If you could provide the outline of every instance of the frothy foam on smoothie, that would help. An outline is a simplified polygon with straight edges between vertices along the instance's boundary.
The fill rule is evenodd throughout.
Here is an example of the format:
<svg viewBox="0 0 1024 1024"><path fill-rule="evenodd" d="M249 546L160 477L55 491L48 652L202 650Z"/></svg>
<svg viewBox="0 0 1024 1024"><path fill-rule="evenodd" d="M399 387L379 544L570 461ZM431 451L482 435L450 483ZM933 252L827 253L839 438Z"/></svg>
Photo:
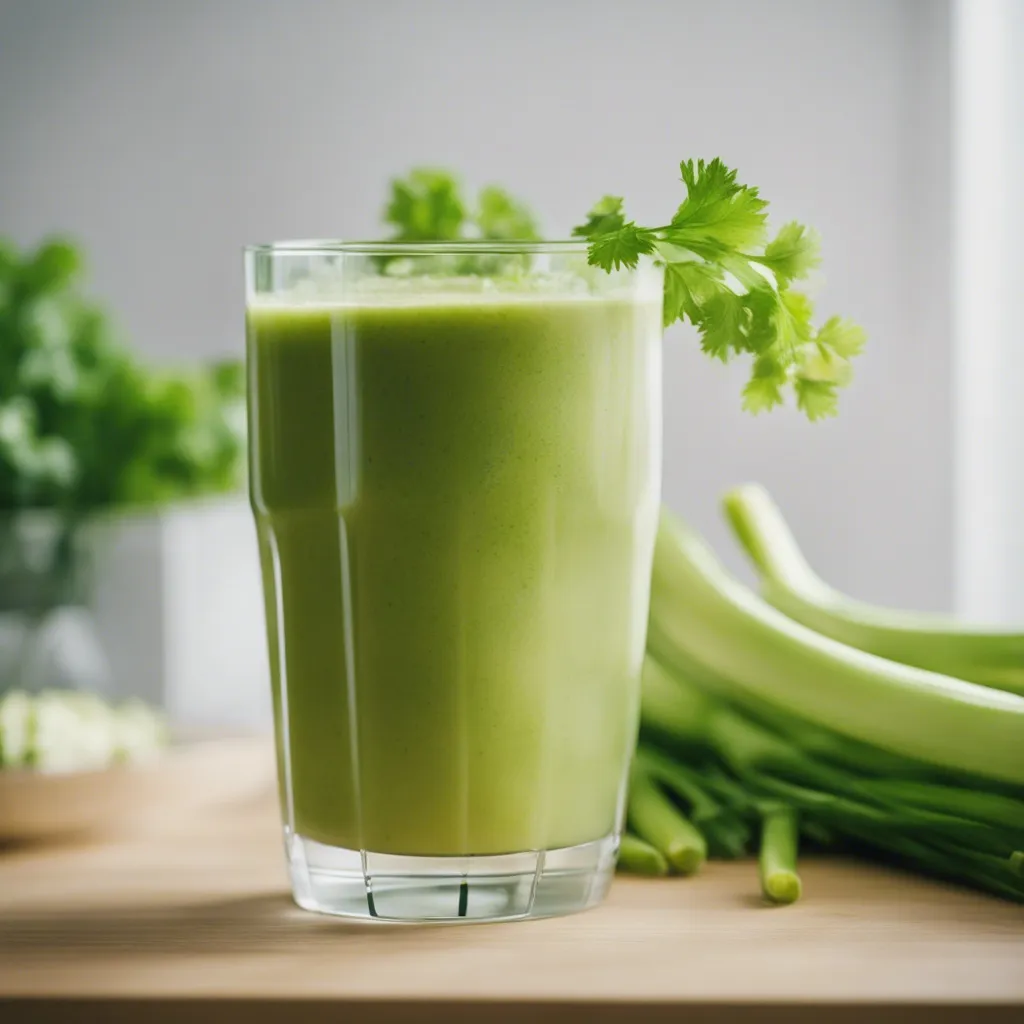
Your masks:
<svg viewBox="0 0 1024 1024"><path fill-rule="evenodd" d="M598 268L586 268L581 272L531 272L518 275L380 275L347 280L329 269L315 273L271 294L250 295L248 304L252 307L292 308L299 306L384 306L473 304L499 302L618 300L638 302L661 301L662 281L660 272L652 266L627 274L609 274Z"/></svg>

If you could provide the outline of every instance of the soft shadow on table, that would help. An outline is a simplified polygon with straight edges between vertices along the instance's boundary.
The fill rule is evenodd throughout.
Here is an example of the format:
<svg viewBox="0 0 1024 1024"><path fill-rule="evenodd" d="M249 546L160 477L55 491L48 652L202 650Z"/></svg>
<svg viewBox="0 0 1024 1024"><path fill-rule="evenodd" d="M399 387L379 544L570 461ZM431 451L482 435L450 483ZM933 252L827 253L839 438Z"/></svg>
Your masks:
<svg viewBox="0 0 1024 1024"><path fill-rule="evenodd" d="M137 907L132 909L84 908L30 912L11 911L0 918L0 954L67 953L81 958L94 953L107 956L111 953L181 955L300 951L304 942L320 944L333 939L345 942L358 941L362 948L375 943L393 944L397 934L419 932L440 926L402 926L398 929L375 925L354 923L306 912L297 908L285 894L267 894L206 901L186 905Z"/></svg>

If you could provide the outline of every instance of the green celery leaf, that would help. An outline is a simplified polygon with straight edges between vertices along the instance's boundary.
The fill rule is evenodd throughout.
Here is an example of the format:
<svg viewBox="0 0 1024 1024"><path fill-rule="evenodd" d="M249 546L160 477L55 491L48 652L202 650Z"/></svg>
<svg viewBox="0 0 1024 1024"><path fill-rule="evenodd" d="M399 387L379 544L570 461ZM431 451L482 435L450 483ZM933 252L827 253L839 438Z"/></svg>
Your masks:
<svg viewBox="0 0 1024 1024"><path fill-rule="evenodd" d="M866 333L863 328L850 320L834 316L827 320L818 332L816 340L819 345L823 345L830 349L839 356L848 359L860 354L866 342Z"/></svg>
<svg viewBox="0 0 1024 1024"><path fill-rule="evenodd" d="M665 266L663 321L667 325L684 318L698 328L703 351L723 362L736 353L750 353L755 357L752 375L744 391L743 407L755 413L781 405L785 391L794 390L798 406L812 420L834 413L838 388L851 378L849 360L863 348L864 332L850 321L832 317L816 332L810 298L789 288L791 282L805 277L819 262L819 241L815 231L795 221L787 223L767 242L767 204L756 189L737 182L737 173L717 158L709 162L686 160L679 167L687 195L668 225L648 229L626 221L621 197L607 196L591 210L587 222L573 232L589 240L589 262L606 270L634 266L641 252L656 252Z"/></svg>
<svg viewBox="0 0 1024 1024"><path fill-rule="evenodd" d="M770 289L760 288L749 291L743 297L743 303L748 315L748 326L746 335L747 349L753 353L766 353L775 345L778 335L777 325L779 301L778 293Z"/></svg>
<svg viewBox="0 0 1024 1024"><path fill-rule="evenodd" d="M807 379L799 376L794 383L797 399L798 408L805 413L810 420L814 421L835 415L837 411L837 385L831 382Z"/></svg>
<svg viewBox="0 0 1024 1024"><path fill-rule="evenodd" d="M766 229L768 203L760 198L757 189L737 184L735 171L728 168L717 158L707 164L702 160L695 164L692 160L681 163L681 175L687 190L687 196L672 219L671 226L679 243L713 242L732 249L754 247L762 243Z"/></svg>
<svg viewBox="0 0 1024 1024"><path fill-rule="evenodd" d="M633 222L629 222L614 232L600 236L590 246L588 256L589 263L607 270L617 270L622 267L633 268L637 266L640 255L654 252L656 239L654 232L637 227Z"/></svg>
<svg viewBox="0 0 1024 1024"><path fill-rule="evenodd" d="M448 172L440 169L419 167L411 170L407 178L393 180L391 184L391 196L385 210L384 219L397 229L395 241L439 241L455 239L459 237L466 218L466 211L461 197L458 180Z"/></svg>
<svg viewBox="0 0 1024 1024"><path fill-rule="evenodd" d="M785 369L773 356L763 355L755 360L752 376L743 390L743 407L746 411L756 414L763 411L768 411L783 403L782 388L788 379Z"/></svg>
<svg viewBox="0 0 1024 1024"><path fill-rule="evenodd" d="M817 233L796 221L792 221L783 226L773 240L768 243L763 254L758 261L773 271L780 285L785 285L793 280L803 278L820 263L820 243Z"/></svg>
<svg viewBox="0 0 1024 1024"><path fill-rule="evenodd" d="M746 309L742 297L724 287L705 304L703 322L701 326L701 345L704 352L713 357L726 362L730 354L742 350L745 346Z"/></svg>
<svg viewBox="0 0 1024 1024"><path fill-rule="evenodd" d="M539 236L537 224L531 211L501 188L494 186L489 186L481 189L478 199L478 207L475 219L482 238L498 240L537 240Z"/></svg>
<svg viewBox="0 0 1024 1024"><path fill-rule="evenodd" d="M811 339L813 332L812 318L813 314L813 305L809 297L803 293L786 289L779 292L774 314L774 319L777 341L791 349Z"/></svg>
<svg viewBox="0 0 1024 1024"><path fill-rule="evenodd" d="M588 218L586 222L573 228L572 233L573 237L593 238L602 235L618 231L626 224L623 208L623 198L615 196L606 195L588 211Z"/></svg>

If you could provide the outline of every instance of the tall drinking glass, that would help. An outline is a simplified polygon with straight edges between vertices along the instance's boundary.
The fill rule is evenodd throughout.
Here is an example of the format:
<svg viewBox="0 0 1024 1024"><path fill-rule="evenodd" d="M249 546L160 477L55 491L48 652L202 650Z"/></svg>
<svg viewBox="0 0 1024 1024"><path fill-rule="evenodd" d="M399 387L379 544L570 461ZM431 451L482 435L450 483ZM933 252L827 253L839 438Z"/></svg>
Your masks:
<svg viewBox="0 0 1024 1024"><path fill-rule="evenodd" d="M584 244L578 242L391 244L296 242L252 247L246 251L251 501L257 523L267 618L285 846L295 900L306 909L355 917L403 921L527 918L581 910L602 900L613 871L636 726L660 482L661 270L652 263L610 274L587 266Z"/></svg>

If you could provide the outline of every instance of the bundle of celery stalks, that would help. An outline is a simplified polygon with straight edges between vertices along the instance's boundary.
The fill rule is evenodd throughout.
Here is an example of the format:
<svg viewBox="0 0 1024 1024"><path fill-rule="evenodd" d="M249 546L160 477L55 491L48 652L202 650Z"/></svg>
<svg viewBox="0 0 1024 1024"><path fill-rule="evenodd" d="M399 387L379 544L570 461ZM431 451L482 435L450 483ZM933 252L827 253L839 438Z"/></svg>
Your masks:
<svg viewBox="0 0 1024 1024"><path fill-rule="evenodd" d="M1024 903L1024 634L973 629L941 617L879 609L850 600L826 585L807 564L778 509L763 488L745 485L725 496L725 510L736 534L762 578L763 598L728 574L702 539L667 510L662 513L655 553L647 654L643 675L640 741L633 767L619 869L646 874L694 874L707 858L733 858L759 851L762 892L773 903L791 903L802 893L796 858L801 841L821 849L873 854L909 868Z"/></svg>

